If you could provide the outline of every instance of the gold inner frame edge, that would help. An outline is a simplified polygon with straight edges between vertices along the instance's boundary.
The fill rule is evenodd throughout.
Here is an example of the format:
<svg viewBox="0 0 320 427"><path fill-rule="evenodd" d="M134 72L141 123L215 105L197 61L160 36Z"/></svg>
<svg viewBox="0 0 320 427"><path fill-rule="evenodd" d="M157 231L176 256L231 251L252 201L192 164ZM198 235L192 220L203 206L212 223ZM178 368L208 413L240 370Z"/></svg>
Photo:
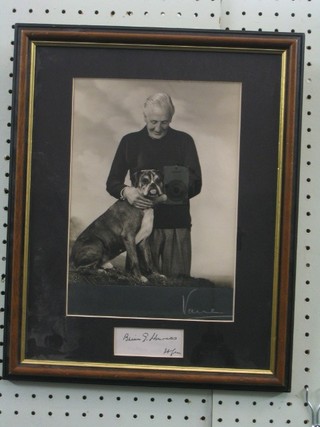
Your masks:
<svg viewBox="0 0 320 427"><path fill-rule="evenodd" d="M241 47L215 46L202 46L147 44L139 43L135 44L106 42L78 42L37 40L31 42L30 57L30 82L29 87L30 93L29 102L28 135L26 203L26 209L24 241L23 278L22 301L21 342L20 359L22 363L67 366L75 366L95 367L136 369L175 370L201 372L213 372L259 374L264 375L269 374L274 371L276 356L277 314L277 303L279 264L280 236L282 172L283 156L283 138L286 74L286 49ZM273 299L271 320L270 371L266 370L222 368L210 368L170 366L146 365L115 364L109 363L75 362L30 360L25 358L26 332L27 289L29 242L30 208L31 172L32 140L35 81L36 46L55 46L78 47L111 48L173 50L220 51L256 54L254 53L277 54L282 56L281 71L280 113L279 124L278 155L278 166L277 189L275 239L274 273L273 286Z"/></svg>

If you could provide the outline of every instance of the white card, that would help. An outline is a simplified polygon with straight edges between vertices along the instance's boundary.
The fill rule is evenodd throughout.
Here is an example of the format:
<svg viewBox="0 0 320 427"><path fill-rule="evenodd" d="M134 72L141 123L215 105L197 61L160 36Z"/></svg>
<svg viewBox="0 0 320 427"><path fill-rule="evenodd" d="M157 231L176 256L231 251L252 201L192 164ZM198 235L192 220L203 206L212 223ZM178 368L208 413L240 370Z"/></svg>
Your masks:
<svg viewBox="0 0 320 427"><path fill-rule="evenodd" d="M183 358L184 342L184 330L174 329L135 328L130 328L116 327L114 330L114 355L119 356L132 356L149 357L172 358Z"/></svg>

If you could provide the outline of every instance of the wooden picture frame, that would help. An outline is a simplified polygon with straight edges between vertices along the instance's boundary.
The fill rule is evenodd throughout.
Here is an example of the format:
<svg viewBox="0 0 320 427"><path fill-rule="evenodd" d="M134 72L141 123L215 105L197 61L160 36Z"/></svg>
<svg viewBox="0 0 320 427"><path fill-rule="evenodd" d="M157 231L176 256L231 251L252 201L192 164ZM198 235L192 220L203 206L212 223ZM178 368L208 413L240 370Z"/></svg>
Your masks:
<svg viewBox="0 0 320 427"><path fill-rule="evenodd" d="M16 24L10 199L6 294L5 377L9 379L52 379L141 384L147 383L272 390L290 390L294 294L303 44L303 34L277 33L62 26ZM143 102L151 93L169 92L177 109L170 125L193 136L202 170L201 193L191 200L192 274L176 277L155 275L143 282L123 270L123 258L110 270L89 272L73 268L69 262L74 237L114 202L105 190L105 181L121 137L144 127ZM179 184L184 185L184 175L179 172Z"/></svg>

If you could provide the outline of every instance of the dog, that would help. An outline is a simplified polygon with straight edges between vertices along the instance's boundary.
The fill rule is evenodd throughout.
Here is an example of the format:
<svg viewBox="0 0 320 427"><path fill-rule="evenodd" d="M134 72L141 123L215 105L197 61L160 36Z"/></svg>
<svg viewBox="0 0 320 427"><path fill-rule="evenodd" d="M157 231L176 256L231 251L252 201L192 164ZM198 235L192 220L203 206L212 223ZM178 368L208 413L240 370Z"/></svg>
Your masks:
<svg viewBox="0 0 320 427"><path fill-rule="evenodd" d="M153 227L153 208L143 210L134 207L125 200L117 200L110 208L94 221L79 235L74 244L71 253L71 262L77 270L103 270L104 265L123 252L127 250L127 259L131 274L141 282L147 282L148 280L142 273L141 263L142 263L146 274L157 274L152 259L148 238L152 231ZM159 170L147 169L135 173L133 177L133 185L140 190L143 195L154 202L154 204L167 200L163 190L163 177Z"/></svg>

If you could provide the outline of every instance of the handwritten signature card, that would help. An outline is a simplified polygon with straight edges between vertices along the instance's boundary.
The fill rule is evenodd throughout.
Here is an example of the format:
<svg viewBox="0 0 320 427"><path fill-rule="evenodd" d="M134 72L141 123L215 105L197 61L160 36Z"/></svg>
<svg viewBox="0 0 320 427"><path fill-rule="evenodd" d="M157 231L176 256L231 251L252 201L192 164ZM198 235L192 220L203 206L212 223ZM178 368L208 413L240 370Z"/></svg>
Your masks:
<svg viewBox="0 0 320 427"><path fill-rule="evenodd" d="M116 327L114 330L114 355L119 356L161 357L162 358L183 358L184 342L184 330L175 329L133 328Z"/></svg>

